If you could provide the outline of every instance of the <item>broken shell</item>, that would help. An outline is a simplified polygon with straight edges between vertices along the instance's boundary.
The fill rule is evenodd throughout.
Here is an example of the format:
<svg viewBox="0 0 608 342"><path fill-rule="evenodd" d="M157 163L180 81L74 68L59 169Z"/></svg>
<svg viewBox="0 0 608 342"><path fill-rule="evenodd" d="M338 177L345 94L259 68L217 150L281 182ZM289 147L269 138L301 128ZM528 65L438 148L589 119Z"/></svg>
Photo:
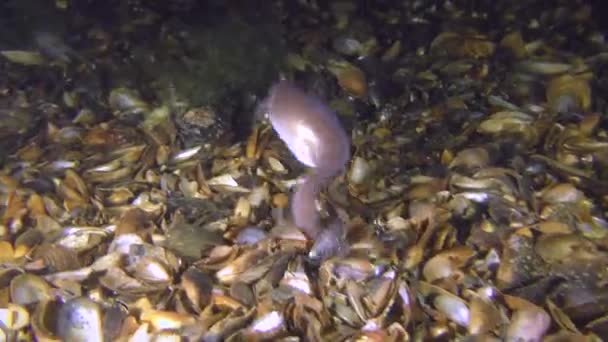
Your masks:
<svg viewBox="0 0 608 342"><path fill-rule="evenodd" d="M454 57L463 57L486 58L492 55L495 49L495 44L482 35L474 33L470 34L462 34L455 32L446 31L437 35L430 45L431 52L442 55L446 55Z"/></svg>
<svg viewBox="0 0 608 342"><path fill-rule="evenodd" d="M458 167L463 166L468 169L475 169L485 167L489 165L490 157L488 151L484 148L471 148L460 151L454 158L449 165L450 168L454 168Z"/></svg>
<svg viewBox="0 0 608 342"><path fill-rule="evenodd" d="M193 158L200 152L203 147L201 146L195 146L185 150L177 152L173 156L171 160L174 163L181 163L189 160Z"/></svg>
<svg viewBox="0 0 608 342"><path fill-rule="evenodd" d="M57 315L57 333L62 339L72 341L103 341L102 320L102 313L99 304L86 297L79 297L70 300L61 306Z"/></svg>
<svg viewBox="0 0 608 342"><path fill-rule="evenodd" d="M208 180L207 183L211 187L226 191L246 193L250 192L250 190L246 188L240 186L233 176L229 174L222 174L224 175L217 176Z"/></svg>
<svg viewBox="0 0 608 342"><path fill-rule="evenodd" d="M273 157L268 157L267 160L270 167L275 173L280 174L286 174L289 172L288 171L282 163L277 159Z"/></svg>
<svg viewBox="0 0 608 342"><path fill-rule="evenodd" d="M20 305L9 304L7 308L0 308L0 321L3 325L2 326L12 331L17 331L22 329L26 327L30 322L30 316L26 308Z"/></svg>
<svg viewBox="0 0 608 342"><path fill-rule="evenodd" d="M271 338L279 334L284 331L285 327L285 322L284 318L280 312L276 311L272 311L258 317L252 324L249 328L247 335L253 338Z"/></svg>
<svg viewBox="0 0 608 342"><path fill-rule="evenodd" d="M125 88L115 88L110 93L108 102L115 115L121 117L136 114L141 114L150 110L148 104L144 101L141 98L137 91Z"/></svg>
<svg viewBox="0 0 608 342"><path fill-rule="evenodd" d="M514 56L519 59L523 58L527 55L528 51L526 49L525 43L523 39L522 35L520 31L513 31L513 32L506 34L503 38L500 43L501 46L511 51Z"/></svg>
<svg viewBox="0 0 608 342"><path fill-rule="evenodd" d="M252 249L245 252L216 273L216 276L220 282L225 283L232 283L240 275L255 265L268 255L265 251L257 249Z"/></svg>
<svg viewBox="0 0 608 342"><path fill-rule="evenodd" d="M72 270L80 268L81 264L75 251L71 250L59 245L50 245L46 244L38 247L33 255L34 259L43 259L46 267L48 267L51 272L58 272Z"/></svg>
<svg viewBox="0 0 608 342"><path fill-rule="evenodd" d="M559 113L575 110L580 110L585 111L589 110L591 103L591 88L587 80L581 76L574 76L566 74L555 78L550 81L547 87L546 96L550 107L554 112Z"/></svg>
<svg viewBox="0 0 608 342"><path fill-rule="evenodd" d="M60 309L60 303L56 301L44 301L37 305L32 315L31 326L36 336L40 341L49 342L57 342L62 341L57 334L57 314Z"/></svg>
<svg viewBox="0 0 608 342"><path fill-rule="evenodd" d="M569 71L573 68L571 64L550 61L538 59L531 59L519 63L517 67L528 72L544 75L555 75L562 74Z"/></svg>
<svg viewBox="0 0 608 342"><path fill-rule="evenodd" d="M436 297L433 302L435 307L441 312L446 315L448 319L463 327L468 327L470 322L470 311L465 301L455 296L446 294L441 294Z"/></svg>
<svg viewBox="0 0 608 342"><path fill-rule="evenodd" d="M368 179L372 171L372 167L368 161L361 157L355 157L352 163L348 177L349 182L356 184L361 184Z"/></svg>
<svg viewBox="0 0 608 342"><path fill-rule="evenodd" d="M154 285L169 285L172 280L172 274L163 263L151 257L144 257L139 261L135 267L135 270L133 274L134 277L146 283Z"/></svg>
<svg viewBox="0 0 608 342"><path fill-rule="evenodd" d="M515 311L511 318L511 322L507 329L506 336L506 340L523 340L536 341L541 340L549 328L551 322L550 317L543 309L529 309L522 309Z"/></svg>
<svg viewBox="0 0 608 342"><path fill-rule="evenodd" d="M210 301L213 285L210 277L198 269L191 267L182 274L181 281L181 286L194 309L199 313Z"/></svg>
<svg viewBox="0 0 608 342"><path fill-rule="evenodd" d="M492 115L481 123L478 128L479 132L487 134L512 133L522 133L531 130L532 117L524 113L520 112L505 111L503 112L498 112Z"/></svg>
<svg viewBox="0 0 608 342"><path fill-rule="evenodd" d="M474 251L468 247L462 246L443 251L430 259L425 265L423 269L424 278L429 282L453 276L458 271L460 267L464 266L474 254Z"/></svg>
<svg viewBox="0 0 608 342"><path fill-rule="evenodd" d="M40 65L46 62L46 59L39 52L35 51L13 50L5 50L0 52L0 54L9 61L18 64L27 65L25 66L32 65Z"/></svg>
<svg viewBox="0 0 608 342"><path fill-rule="evenodd" d="M328 67L331 72L336 76L339 85L349 94L362 99L367 98L368 87L366 77L363 71L357 67L347 62L336 61L332 61Z"/></svg>
<svg viewBox="0 0 608 342"><path fill-rule="evenodd" d="M545 235L540 237L535 246L536 253L546 262L552 264L578 260L595 259L599 253L596 246L592 242L577 234L552 234L550 235Z"/></svg>
<svg viewBox="0 0 608 342"><path fill-rule="evenodd" d="M242 282L236 282L231 285L230 290L230 296L234 298L245 305L250 307L254 305L256 300L253 292L251 288L246 284Z"/></svg>
<svg viewBox="0 0 608 342"><path fill-rule="evenodd" d="M546 202L551 203L576 203L586 199L583 193L571 184L567 183L560 183L544 191L542 195L542 199Z"/></svg>
<svg viewBox="0 0 608 342"><path fill-rule="evenodd" d="M468 327L468 332L473 335L480 335L489 332L495 328L500 321L500 312L489 300L476 296L471 299L469 304L470 310L470 319Z"/></svg>
<svg viewBox="0 0 608 342"><path fill-rule="evenodd" d="M251 204L248 199L244 197L240 197L237 202L235 207L233 216L235 221L239 225L244 225L248 223L252 210Z"/></svg>
<svg viewBox="0 0 608 342"><path fill-rule="evenodd" d="M177 330L196 323L196 319L192 316L187 314L181 314L176 312L164 311L149 309L142 312L140 317L141 321L149 323L153 329L157 331L168 330Z"/></svg>
<svg viewBox="0 0 608 342"><path fill-rule="evenodd" d="M267 238L267 233L263 230L257 227L251 226L240 230L235 240L239 244L248 245L252 245L257 243Z"/></svg>
<svg viewBox="0 0 608 342"><path fill-rule="evenodd" d="M41 278L31 274L21 274L12 279L10 285L10 295L13 302L17 304L24 305L34 304L43 301L48 301L51 297L51 288L48 283Z"/></svg>

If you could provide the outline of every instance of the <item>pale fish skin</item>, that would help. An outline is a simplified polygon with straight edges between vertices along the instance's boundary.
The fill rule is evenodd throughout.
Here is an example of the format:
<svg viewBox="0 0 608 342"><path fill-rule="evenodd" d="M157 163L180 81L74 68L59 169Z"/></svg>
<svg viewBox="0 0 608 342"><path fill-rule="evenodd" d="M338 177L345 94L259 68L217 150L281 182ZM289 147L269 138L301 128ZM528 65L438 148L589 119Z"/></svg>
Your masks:
<svg viewBox="0 0 608 342"><path fill-rule="evenodd" d="M265 104L270 122L277 133L297 159L305 165L311 168L311 172L300 185L292 199L291 208L293 221L305 234L314 239L321 232L320 217L315 204L316 198L321 188L327 185L330 180L344 170L351 157L350 139L335 113L323 102L318 98L306 93L287 81L280 81L271 88L270 94Z"/></svg>

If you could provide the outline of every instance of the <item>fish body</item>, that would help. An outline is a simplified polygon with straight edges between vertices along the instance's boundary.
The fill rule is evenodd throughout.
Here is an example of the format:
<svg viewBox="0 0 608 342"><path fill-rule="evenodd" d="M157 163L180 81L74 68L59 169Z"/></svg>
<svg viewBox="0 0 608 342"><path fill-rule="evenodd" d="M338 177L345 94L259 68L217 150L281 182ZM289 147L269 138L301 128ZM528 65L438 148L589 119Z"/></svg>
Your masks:
<svg viewBox="0 0 608 342"><path fill-rule="evenodd" d="M270 94L265 104L269 120L277 133L297 159L305 165L311 168L311 172L299 186L292 198L291 209L293 222L310 237L314 238L318 236L321 230L320 217L316 205L316 199L321 188L327 185L329 181L344 169L351 157L350 140L335 113L317 97L307 94L287 81L280 81L271 88Z"/></svg>
<svg viewBox="0 0 608 342"><path fill-rule="evenodd" d="M273 127L297 159L306 166L319 170L324 173L340 172L350 159L350 140L335 113L324 103L319 99L302 91L287 81L281 81L272 87L267 105L269 119Z"/></svg>

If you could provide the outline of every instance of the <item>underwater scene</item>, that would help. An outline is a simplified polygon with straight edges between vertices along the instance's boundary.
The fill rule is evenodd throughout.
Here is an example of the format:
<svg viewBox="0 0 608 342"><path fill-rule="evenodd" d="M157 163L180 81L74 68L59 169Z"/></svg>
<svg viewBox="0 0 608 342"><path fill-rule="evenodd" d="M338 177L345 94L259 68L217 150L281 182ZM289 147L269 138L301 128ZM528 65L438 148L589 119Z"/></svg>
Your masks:
<svg viewBox="0 0 608 342"><path fill-rule="evenodd" d="M608 21L608 2L575 0L231 0L0 0L0 341L134 341L284 341L376 342L391 341L548 341L608 341Z"/></svg>

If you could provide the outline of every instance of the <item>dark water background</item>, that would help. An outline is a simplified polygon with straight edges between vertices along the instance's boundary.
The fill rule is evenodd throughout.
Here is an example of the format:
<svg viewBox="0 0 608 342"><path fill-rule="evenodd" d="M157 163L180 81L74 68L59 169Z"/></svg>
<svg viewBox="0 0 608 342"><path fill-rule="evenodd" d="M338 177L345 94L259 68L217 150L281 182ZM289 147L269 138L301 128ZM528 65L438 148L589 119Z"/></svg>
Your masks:
<svg viewBox="0 0 608 342"><path fill-rule="evenodd" d="M0 50L38 50L52 61L64 66L59 68L44 68L32 73L17 72L18 67L1 70L6 79L20 83L24 87L35 85L43 91L47 100L58 99L64 91L76 89L83 94L91 106L104 106L111 90L120 87L137 89L146 101L153 103L184 103L184 107L207 106L214 108L223 124L213 129L225 131L227 139L238 139L248 133L255 108L272 83L285 73L285 58L289 52L299 51L304 44L301 39L328 41L333 32L314 32L315 28L329 27L337 2L327 1L196 1L192 0L150 1L93 0L69 1L67 8L61 9L51 0L5 0L0 3ZM385 49L397 38L403 42L402 50L409 53L430 43L445 28L446 22L441 15L425 15L429 22L422 25L405 20L396 24L386 23L370 12L388 13L409 10L400 14L403 19L432 12L431 8L445 6L448 1L416 1L405 7L398 1L362 1L342 2L356 5L354 15L366 25L359 30L377 38L380 46ZM486 13L488 20L474 20L473 26L485 33L500 18L505 8L516 6L525 23L528 13L542 13L555 7L560 2L553 0L512 2L511 1L454 1L460 8L472 13ZM402 86L391 82L386 76L394 66L368 58L358 62L367 73L377 75L385 99L400 96ZM326 99L334 98L341 90L318 71L301 73L296 76L306 88ZM608 5L603 1L591 1L593 18L605 32L608 27L608 21L604 20ZM331 43L322 43L314 53L313 63L322 65L333 55ZM355 103L356 120L367 118L377 105L364 101ZM564 48L573 51L585 49L586 42L576 39L567 39ZM446 96L440 89L431 89L428 94L431 103L438 102ZM570 28L567 22L562 26L548 27L545 29L561 32L568 38ZM200 130L194 130L186 139L194 139L188 145L199 143Z"/></svg>

